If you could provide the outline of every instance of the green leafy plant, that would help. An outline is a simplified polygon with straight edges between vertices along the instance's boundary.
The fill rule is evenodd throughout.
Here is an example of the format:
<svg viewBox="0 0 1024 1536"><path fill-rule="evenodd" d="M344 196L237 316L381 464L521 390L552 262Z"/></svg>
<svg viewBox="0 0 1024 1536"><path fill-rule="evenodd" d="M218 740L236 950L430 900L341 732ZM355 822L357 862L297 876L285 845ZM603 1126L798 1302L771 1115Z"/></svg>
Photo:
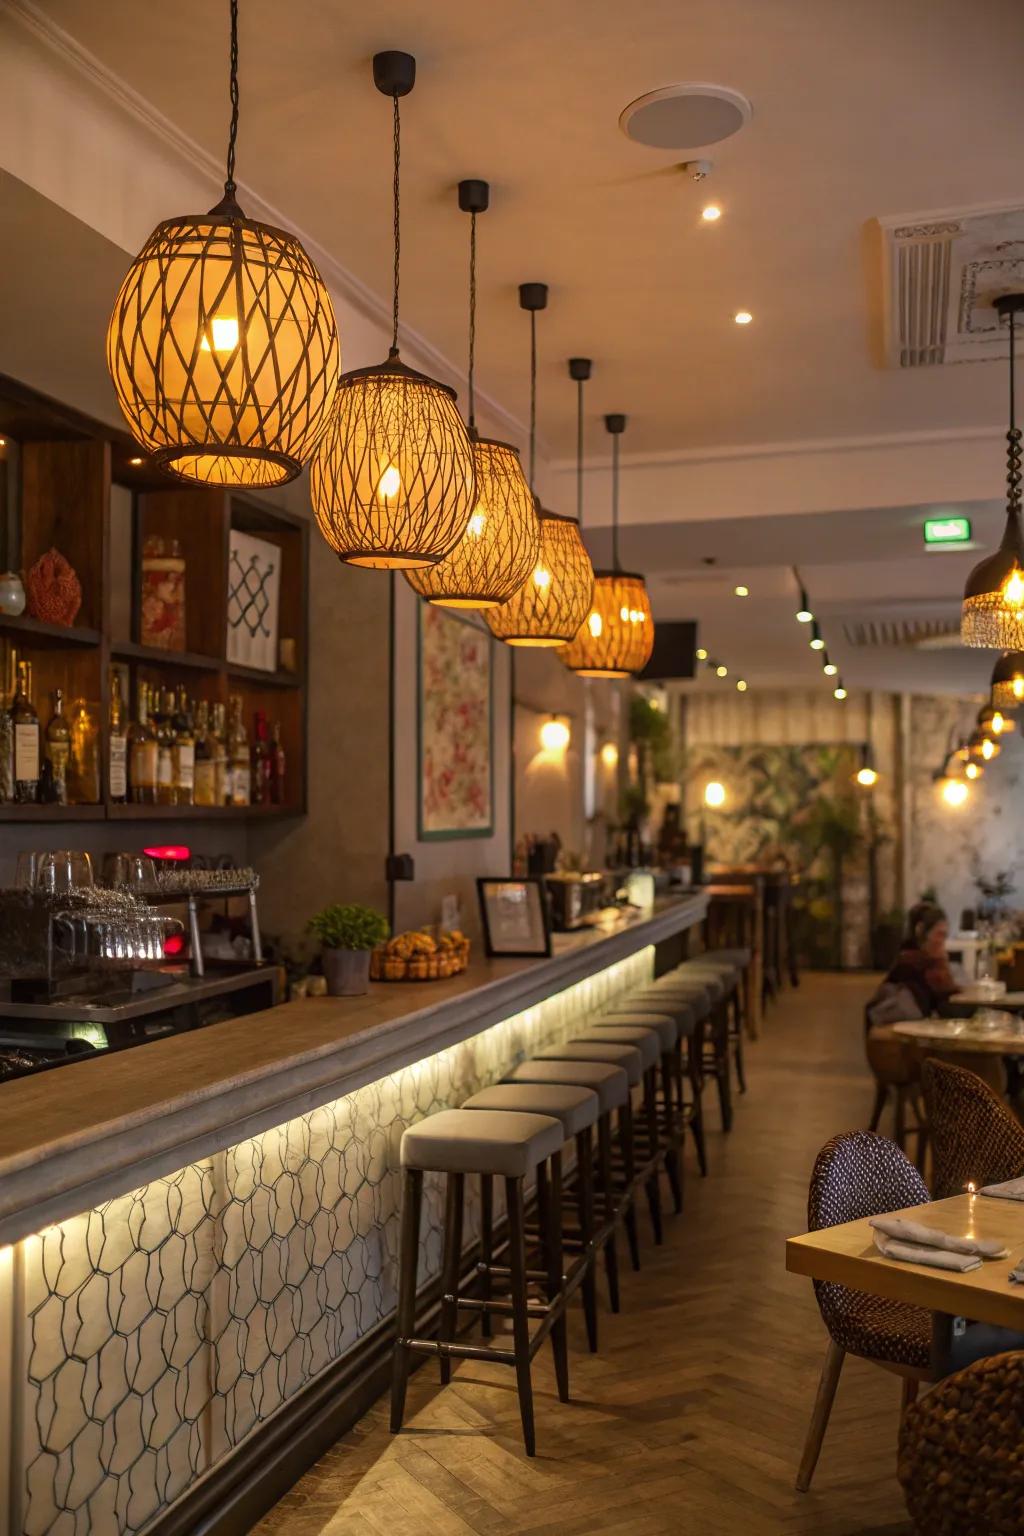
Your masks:
<svg viewBox="0 0 1024 1536"><path fill-rule="evenodd" d="M374 909L358 904L331 904L309 919L307 930L318 938L324 949L370 950L390 936L390 926L386 918Z"/></svg>
<svg viewBox="0 0 1024 1536"><path fill-rule="evenodd" d="M629 736L637 751L641 781L645 780L648 763L657 782L674 782L678 777L674 736L670 722L665 712L643 694L635 693L630 700L629 719Z"/></svg>

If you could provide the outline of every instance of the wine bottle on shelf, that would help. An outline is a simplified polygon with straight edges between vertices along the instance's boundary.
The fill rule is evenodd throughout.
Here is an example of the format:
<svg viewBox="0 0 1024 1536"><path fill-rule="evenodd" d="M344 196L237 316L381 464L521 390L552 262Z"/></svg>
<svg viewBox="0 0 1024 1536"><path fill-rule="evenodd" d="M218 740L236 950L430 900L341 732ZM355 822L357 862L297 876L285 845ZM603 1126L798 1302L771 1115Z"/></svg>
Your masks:
<svg viewBox="0 0 1024 1536"><path fill-rule="evenodd" d="M107 787L110 800L114 803L125 803L128 793L128 738L125 731L123 702L121 692L121 673L116 669L112 669L110 683L107 778Z"/></svg>
<svg viewBox="0 0 1024 1536"><path fill-rule="evenodd" d="M251 802L251 768L249 743L242 715L242 698L234 694L231 698L228 732L228 765L231 788L231 804L237 806L248 806Z"/></svg>
<svg viewBox="0 0 1024 1536"><path fill-rule="evenodd" d="M192 717L185 688L182 684L179 688L173 716L174 733L173 756L173 768L175 803L180 806L193 804L195 783L195 740Z"/></svg>
<svg viewBox="0 0 1024 1536"><path fill-rule="evenodd" d="M262 710L256 710L254 714L254 737L251 752L251 804L263 806L270 803L271 756L267 730L266 713Z"/></svg>
<svg viewBox="0 0 1024 1536"><path fill-rule="evenodd" d="M195 707L195 770L194 803L199 806L214 807L217 803L217 765L215 753L215 739L210 729L209 706L207 700L198 700Z"/></svg>
<svg viewBox="0 0 1024 1536"><path fill-rule="evenodd" d="M66 805L68 801L68 779L71 744L71 733L64 711L63 689L57 688L52 693L53 712L46 728L44 745L45 761L45 786L40 797L50 803Z"/></svg>
<svg viewBox="0 0 1024 1536"><path fill-rule="evenodd" d="M3 651L4 663L3 685L0 694L0 803L10 803L14 797L14 727L11 713L17 686L17 655L15 647L9 647Z"/></svg>
<svg viewBox="0 0 1024 1536"><path fill-rule="evenodd" d="M281 722L274 722L270 752L270 762L271 762L269 787L271 804L280 806L286 802L286 754L281 739Z"/></svg>
<svg viewBox="0 0 1024 1536"><path fill-rule="evenodd" d="M137 718L129 727L129 769L130 795L132 803L150 805L157 804L158 770L158 744L155 731L149 719L150 691L147 683L139 682Z"/></svg>
<svg viewBox="0 0 1024 1536"><path fill-rule="evenodd" d="M38 801L41 747L39 718L31 697L31 662L21 661L17 665L17 688L11 711L14 742L14 801L20 804L32 804Z"/></svg>
<svg viewBox="0 0 1024 1536"><path fill-rule="evenodd" d="M218 806L230 805L232 801L232 791L230 770L227 751L227 731L225 705L221 702L216 702L213 707L210 735L211 743L211 753L214 764L214 803Z"/></svg>
<svg viewBox="0 0 1024 1536"><path fill-rule="evenodd" d="M154 706L154 723L157 741L157 804L172 805L176 803L174 773L174 730L172 721L173 709L173 697L167 688L161 689L154 688L153 696Z"/></svg>
<svg viewBox="0 0 1024 1536"><path fill-rule="evenodd" d="M84 698L76 698L69 711L70 753L68 772L68 799L70 804L97 804L101 799L101 759L98 722L95 712Z"/></svg>

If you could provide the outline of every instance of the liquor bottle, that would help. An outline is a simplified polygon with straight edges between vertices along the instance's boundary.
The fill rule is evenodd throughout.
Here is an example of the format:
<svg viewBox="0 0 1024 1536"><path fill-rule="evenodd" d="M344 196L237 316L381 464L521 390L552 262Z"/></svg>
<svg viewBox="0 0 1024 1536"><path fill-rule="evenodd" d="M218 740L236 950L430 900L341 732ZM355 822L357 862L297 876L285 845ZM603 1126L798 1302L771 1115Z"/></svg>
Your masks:
<svg viewBox="0 0 1024 1536"><path fill-rule="evenodd" d="M149 719L150 691L147 684L140 683L138 689L138 704L137 719L129 726L129 770L131 803L151 805L157 803L158 771L158 744L155 731Z"/></svg>
<svg viewBox="0 0 1024 1536"><path fill-rule="evenodd" d="M125 803L128 793L128 738L125 732L123 703L121 693L121 673L116 669L112 669L109 715L107 777L107 787L110 800L115 803Z"/></svg>
<svg viewBox="0 0 1024 1536"><path fill-rule="evenodd" d="M195 739L192 719L185 687L180 685L176 705L173 714L174 737L173 748L173 770L175 805L190 805L194 803L195 769Z"/></svg>
<svg viewBox="0 0 1024 1536"><path fill-rule="evenodd" d="M38 798L40 767L40 728L38 716L31 698L31 662L22 661L17 664L17 689L11 711L14 739L14 801L20 804L36 803Z"/></svg>
<svg viewBox="0 0 1024 1536"><path fill-rule="evenodd" d="M11 712L16 691L17 667L17 653L13 646L4 651L4 671L2 691L0 691L0 803L8 803L14 799L14 730Z"/></svg>
<svg viewBox="0 0 1024 1536"><path fill-rule="evenodd" d="M71 744L71 733L64 711L63 690L58 688L53 691L53 712L45 732L46 790L40 795L50 803L68 804L68 780Z"/></svg>
<svg viewBox="0 0 1024 1536"><path fill-rule="evenodd" d="M69 711L70 753L67 782L69 804L97 804L101 798L99 733L96 716L86 700L79 698L74 700Z"/></svg>
<svg viewBox="0 0 1024 1536"><path fill-rule="evenodd" d="M222 702L216 702L213 707L211 731L211 753L214 762L215 804L219 806L232 804L231 779L227 751L227 733L225 707Z"/></svg>
<svg viewBox="0 0 1024 1536"><path fill-rule="evenodd" d="M266 716L264 710L256 710L254 714L254 738L251 751L251 804L263 806L270 803L271 754L268 738Z"/></svg>
<svg viewBox="0 0 1024 1536"><path fill-rule="evenodd" d="M153 720L157 741L157 803L161 805L173 805L175 801L174 766L173 762L174 730L172 721L173 707L173 697L167 688L162 689L153 688Z"/></svg>
<svg viewBox="0 0 1024 1536"><path fill-rule="evenodd" d="M230 785L230 804L237 806L249 806L251 798L251 769L249 743L242 716L242 698L233 694L230 703L227 748Z"/></svg>
<svg viewBox="0 0 1024 1536"><path fill-rule="evenodd" d="M217 762L215 754L215 738L210 730L209 705L206 700L198 700L195 711L195 773L194 804L211 807L217 805Z"/></svg>
<svg viewBox="0 0 1024 1536"><path fill-rule="evenodd" d="M270 752L271 763L270 782L270 802L275 805L284 805L286 797L286 754L281 739L281 722L274 722Z"/></svg>

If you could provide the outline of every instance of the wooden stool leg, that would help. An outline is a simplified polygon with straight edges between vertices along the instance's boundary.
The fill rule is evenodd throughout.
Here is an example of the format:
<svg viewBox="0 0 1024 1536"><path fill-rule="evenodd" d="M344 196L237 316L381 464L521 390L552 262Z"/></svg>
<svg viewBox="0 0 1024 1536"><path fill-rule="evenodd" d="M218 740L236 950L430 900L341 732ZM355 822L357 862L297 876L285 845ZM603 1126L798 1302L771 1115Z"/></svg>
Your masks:
<svg viewBox="0 0 1024 1536"><path fill-rule="evenodd" d="M652 1067L644 1076L643 1088L645 1121L651 1145L651 1155L656 1158L660 1137L659 1119L657 1111L655 1074L657 1069ZM653 1173L645 1185L655 1243L660 1246L663 1241L663 1230L659 1173L658 1174L659 1159L655 1164Z"/></svg>
<svg viewBox="0 0 1024 1536"><path fill-rule="evenodd" d="M605 1265L610 1309L613 1314L619 1314L620 1307L616 1230L614 1223L614 1194L612 1177L611 1130L609 1114L603 1114L598 1123L599 1180L602 1196L603 1219L610 1224L609 1234L604 1247Z"/></svg>
<svg viewBox="0 0 1024 1536"><path fill-rule="evenodd" d="M525 1228L522 1178L506 1178L505 1183L508 1218L510 1280L513 1327L513 1342L518 1394L525 1448L528 1456L535 1455L535 1439L530 1358L530 1349L525 1244Z"/></svg>
<svg viewBox="0 0 1024 1536"><path fill-rule="evenodd" d="M716 1011L713 1032L715 1073L720 1103L722 1126L723 1131L730 1132L732 1127L731 1074L727 1016L723 1006L719 1005Z"/></svg>
<svg viewBox="0 0 1024 1536"><path fill-rule="evenodd" d="M594 1233L593 1148L592 1129L588 1127L576 1135L577 1167L577 1182L579 1201L579 1217L580 1233L585 1255L585 1268L581 1286L583 1306L589 1351L593 1353L598 1350L598 1328L596 1294L595 1258L589 1247Z"/></svg>
<svg viewBox="0 0 1024 1536"><path fill-rule="evenodd" d="M560 1149L551 1159L547 1226L544 1236L545 1265L547 1276L546 1288L549 1305L558 1305L561 1313L552 1326L551 1335L554 1364L559 1398L565 1403L569 1399L568 1326L562 1296L564 1283L562 1239L563 1201L563 1182L562 1153Z"/></svg>
<svg viewBox="0 0 1024 1536"><path fill-rule="evenodd" d="M693 1098L693 1110L690 1122L690 1129L694 1140L701 1177L708 1177L708 1168L703 1117L703 1027L700 1027L688 1044L688 1072Z"/></svg>
<svg viewBox="0 0 1024 1536"><path fill-rule="evenodd" d="M638 1232L634 1196L635 1165L633 1113L631 1100L627 1100L619 1115L619 1134L625 1181L625 1201L624 1220L633 1271L639 1271L640 1267Z"/></svg>
<svg viewBox="0 0 1024 1536"><path fill-rule="evenodd" d="M868 1129L872 1132L877 1132L887 1100L888 1088L884 1083L879 1082L876 1087L876 1093L870 1121Z"/></svg>
<svg viewBox="0 0 1024 1536"><path fill-rule="evenodd" d="M679 1147L675 1138L675 1119L673 1109L673 1065L671 1053L664 1053L661 1058L661 1080L664 1105L664 1131L667 1145L664 1156L664 1163L673 1201L673 1207L676 1214L682 1213L683 1205L682 1165Z"/></svg>
<svg viewBox="0 0 1024 1536"><path fill-rule="evenodd" d="M400 1248L400 1266L396 1337L393 1359L390 1426L393 1433L402 1428L410 1361L410 1352L407 1345L415 1330L416 1294L419 1248L419 1234L423 1176L420 1170L406 1169L403 1175Z"/></svg>
<svg viewBox="0 0 1024 1536"><path fill-rule="evenodd" d="M744 1095L747 1090L745 1074L744 1051L744 1026L740 1002L741 993L737 990L733 997L732 1003L734 1014L733 1049L739 1092Z"/></svg>
<svg viewBox="0 0 1024 1536"><path fill-rule="evenodd" d="M802 1492L808 1491L822 1445L846 1352L830 1338L826 1355L820 1378L810 1424L796 1481L796 1490Z"/></svg>
<svg viewBox="0 0 1024 1536"><path fill-rule="evenodd" d="M442 1295L439 1336L442 1343L453 1341L456 1335L458 1310L457 1302L460 1278L465 1175L448 1173L447 1178L446 1207L442 1277ZM442 1351L439 1359L441 1384L446 1385L451 1379L452 1359Z"/></svg>
<svg viewBox="0 0 1024 1536"><path fill-rule="evenodd" d="M489 1301L492 1296L492 1282L488 1267L493 1263L493 1180L491 1175L482 1175L480 1183L481 1203L481 1261L480 1292L482 1300ZM493 1332L493 1324L491 1314L485 1310L481 1315L481 1330L483 1339L491 1339Z"/></svg>

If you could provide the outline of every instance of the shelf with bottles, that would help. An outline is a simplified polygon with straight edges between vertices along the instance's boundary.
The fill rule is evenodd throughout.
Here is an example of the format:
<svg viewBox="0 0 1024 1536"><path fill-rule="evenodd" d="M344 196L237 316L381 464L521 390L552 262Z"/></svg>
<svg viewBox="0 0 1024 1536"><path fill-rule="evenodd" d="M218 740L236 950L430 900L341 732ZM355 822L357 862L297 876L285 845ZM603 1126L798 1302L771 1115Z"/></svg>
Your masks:
<svg viewBox="0 0 1024 1536"><path fill-rule="evenodd" d="M248 737L252 769L250 803L254 810L276 810L300 815L305 809L305 782L302 743L305 726L304 697L299 691L279 689L265 683L236 682L231 680L229 712L233 705Z"/></svg>
<svg viewBox="0 0 1024 1536"><path fill-rule="evenodd" d="M76 652L22 644L15 646L7 635L0 637L0 805L12 813L6 819L50 819L50 814L93 809L102 814L100 759L101 684L98 651Z"/></svg>

